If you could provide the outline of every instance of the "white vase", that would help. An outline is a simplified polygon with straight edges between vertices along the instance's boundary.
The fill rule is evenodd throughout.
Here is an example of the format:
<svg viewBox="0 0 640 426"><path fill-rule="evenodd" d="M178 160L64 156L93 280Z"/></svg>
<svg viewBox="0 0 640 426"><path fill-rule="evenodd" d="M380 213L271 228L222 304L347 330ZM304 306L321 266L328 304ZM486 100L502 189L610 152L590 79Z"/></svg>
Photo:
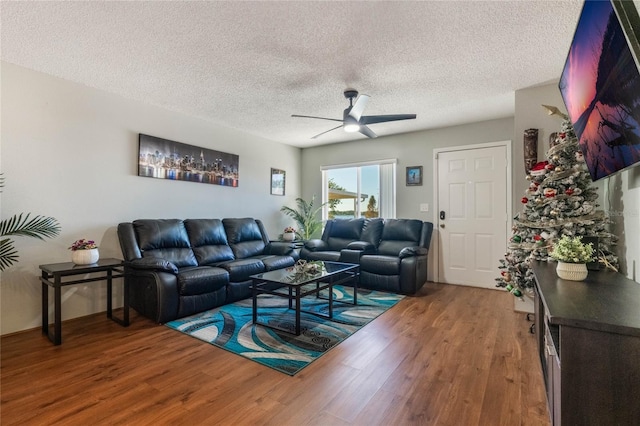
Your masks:
<svg viewBox="0 0 640 426"><path fill-rule="evenodd" d="M295 238L295 233L289 232L285 232L283 235L283 240L286 241L293 241Z"/></svg>
<svg viewBox="0 0 640 426"><path fill-rule="evenodd" d="M569 263L558 261L558 266L557 264L556 270L558 277L567 280L580 281L584 280L587 276L588 272L586 264L582 263Z"/></svg>
<svg viewBox="0 0 640 426"><path fill-rule="evenodd" d="M92 264L96 263L99 259L99 252L97 248L93 249L78 250L72 251L72 262L77 265L85 265Z"/></svg>

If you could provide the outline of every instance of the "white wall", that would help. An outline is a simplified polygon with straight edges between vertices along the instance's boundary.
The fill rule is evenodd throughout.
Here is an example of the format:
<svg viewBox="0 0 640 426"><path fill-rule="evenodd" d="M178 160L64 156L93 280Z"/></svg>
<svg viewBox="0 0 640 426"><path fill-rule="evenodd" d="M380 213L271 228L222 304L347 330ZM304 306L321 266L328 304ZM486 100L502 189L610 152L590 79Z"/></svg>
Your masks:
<svg viewBox="0 0 640 426"><path fill-rule="evenodd" d="M631 279L640 282L640 172L640 164L630 169L604 179L605 191L605 209L611 216L613 233L619 237L616 250L619 256L620 266L620 271Z"/></svg>
<svg viewBox="0 0 640 426"><path fill-rule="evenodd" d="M433 180L433 149L440 148L509 140L513 137L513 117L471 124L357 141L345 143L328 145L304 149L302 153L302 165L303 195L308 199L315 194L319 199L322 193L321 166L394 158L398 159L397 168L397 217L418 219L435 223ZM405 186L406 166L424 166L423 186ZM433 280L433 251L431 249L428 279ZM419 208L421 203L429 203L429 212L421 212ZM431 244L437 241L435 235Z"/></svg>
<svg viewBox="0 0 640 426"><path fill-rule="evenodd" d="M69 245L78 238L96 239L102 257L121 257L116 231L117 223L142 218L192 218L255 217L263 220L271 237L275 238L291 221L278 210L283 204L294 205L294 199L301 194L300 149L280 144L157 107L130 100L2 62L1 73L1 169L6 180L2 195L2 220L21 212L56 217L63 230L59 237L45 241L16 237L15 241L20 254L20 262L2 273L0 296L2 334L41 326L41 295L38 264L70 261ZM239 154L239 188L137 177L138 132L212 149ZM91 284L63 288L63 320L106 310L105 283ZM286 170L286 197L270 195L270 167ZM114 287L121 297L119 281Z"/></svg>

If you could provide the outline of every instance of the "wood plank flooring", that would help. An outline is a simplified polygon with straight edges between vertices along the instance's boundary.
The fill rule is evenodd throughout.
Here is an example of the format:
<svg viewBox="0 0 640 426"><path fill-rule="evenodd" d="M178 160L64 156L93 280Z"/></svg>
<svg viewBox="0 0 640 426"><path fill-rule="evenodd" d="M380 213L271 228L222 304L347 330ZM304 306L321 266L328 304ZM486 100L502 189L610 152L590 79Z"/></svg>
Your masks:
<svg viewBox="0 0 640 426"><path fill-rule="evenodd" d="M131 326L125 329L100 314L68 321L63 324L63 345L55 347L37 329L1 338L0 397L0 421L1 425L143 425L147 424L190 425L200 424L215 425L543 425L549 425L543 382L533 336L524 314L514 312L512 296L505 292L433 283L428 283L417 296L407 298L293 377L278 372L152 322L133 312Z"/></svg>

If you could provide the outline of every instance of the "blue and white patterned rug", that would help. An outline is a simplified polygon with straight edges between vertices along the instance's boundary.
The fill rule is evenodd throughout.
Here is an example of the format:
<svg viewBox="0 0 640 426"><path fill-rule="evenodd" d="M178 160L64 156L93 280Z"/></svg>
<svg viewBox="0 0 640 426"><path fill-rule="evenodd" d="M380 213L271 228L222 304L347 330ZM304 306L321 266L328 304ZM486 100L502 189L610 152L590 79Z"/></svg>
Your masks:
<svg viewBox="0 0 640 426"><path fill-rule="evenodd" d="M252 324L252 299L247 299L198 314L165 323L171 328L292 376L400 301L404 296L359 288L357 306L333 301L333 320L307 313L301 313L301 332L299 336ZM272 324L278 327L293 331L295 323L295 312L288 309L288 299L268 295L259 295L258 321L263 323ZM309 296L302 299L303 310L326 314L328 307L327 301L313 296ZM352 301L353 289L350 287L334 286L334 300Z"/></svg>

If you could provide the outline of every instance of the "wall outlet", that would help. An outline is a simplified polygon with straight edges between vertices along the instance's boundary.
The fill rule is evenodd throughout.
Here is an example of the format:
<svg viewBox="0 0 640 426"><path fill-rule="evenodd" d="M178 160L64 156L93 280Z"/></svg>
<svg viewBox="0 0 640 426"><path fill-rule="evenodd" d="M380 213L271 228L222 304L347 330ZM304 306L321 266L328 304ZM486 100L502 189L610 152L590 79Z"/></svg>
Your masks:
<svg viewBox="0 0 640 426"><path fill-rule="evenodd" d="M424 203L420 204L420 211L423 212L428 212L429 210L429 204L427 203Z"/></svg>

